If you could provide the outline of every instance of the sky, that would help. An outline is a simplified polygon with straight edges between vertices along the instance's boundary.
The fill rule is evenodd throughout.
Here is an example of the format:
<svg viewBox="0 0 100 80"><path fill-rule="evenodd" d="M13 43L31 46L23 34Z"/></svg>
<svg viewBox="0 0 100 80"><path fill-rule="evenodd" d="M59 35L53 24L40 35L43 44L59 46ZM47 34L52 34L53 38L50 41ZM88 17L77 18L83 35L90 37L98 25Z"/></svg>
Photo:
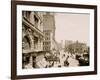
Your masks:
<svg viewBox="0 0 100 80"><path fill-rule="evenodd" d="M81 42L87 43L88 46L89 44L89 14L85 14L71 13L56 13L55 16L55 24L56 28L55 33L55 38L57 42L61 42L61 40L70 40L77 41L77 40Z"/></svg>

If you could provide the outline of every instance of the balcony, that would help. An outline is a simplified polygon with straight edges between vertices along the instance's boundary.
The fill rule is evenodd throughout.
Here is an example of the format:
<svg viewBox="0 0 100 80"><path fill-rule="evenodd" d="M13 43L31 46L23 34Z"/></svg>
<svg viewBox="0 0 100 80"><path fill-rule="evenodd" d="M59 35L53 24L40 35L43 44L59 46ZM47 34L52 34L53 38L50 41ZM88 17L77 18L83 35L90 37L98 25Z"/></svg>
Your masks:
<svg viewBox="0 0 100 80"><path fill-rule="evenodd" d="M43 32L36 27L34 26L36 25L34 25L24 17L23 16L22 22L29 27L34 31L37 33L38 33L38 35L42 36L43 38L44 36Z"/></svg>

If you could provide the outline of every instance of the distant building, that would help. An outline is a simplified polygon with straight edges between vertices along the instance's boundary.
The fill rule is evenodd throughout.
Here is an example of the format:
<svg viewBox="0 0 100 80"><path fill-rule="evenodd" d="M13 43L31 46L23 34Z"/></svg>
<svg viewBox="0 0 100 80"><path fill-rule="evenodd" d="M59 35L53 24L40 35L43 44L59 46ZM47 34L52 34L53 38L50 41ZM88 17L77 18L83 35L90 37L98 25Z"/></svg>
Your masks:
<svg viewBox="0 0 100 80"><path fill-rule="evenodd" d="M59 50L63 50L65 48L70 44L73 42L69 40L62 40L58 43L59 45L58 44Z"/></svg>
<svg viewBox="0 0 100 80"><path fill-rule="evenodd" d="M71 40L65 40L64 47L69 47L67 46L73 43L73 41Z"/></svg>

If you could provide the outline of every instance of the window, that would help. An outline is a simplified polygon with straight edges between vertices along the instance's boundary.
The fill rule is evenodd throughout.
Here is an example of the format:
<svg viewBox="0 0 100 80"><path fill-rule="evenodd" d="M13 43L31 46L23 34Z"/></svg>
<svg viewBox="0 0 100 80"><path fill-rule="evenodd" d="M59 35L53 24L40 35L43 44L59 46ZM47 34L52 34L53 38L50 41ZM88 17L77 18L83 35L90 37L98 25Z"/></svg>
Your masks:
<svg viewBox="0 0 100 80"><path fill-rule="evenodd" d="M39 21L37 17L36 16L35 14L34 17L34 23L35 27L38 27L38 21Z"/></svg>
<svg viewBox="0 0 100 80"><path fill-rule="evenodd" d="M26 35L23 39L22 44L22 49L29 49L30 47L30 41L28 37Z"/></svg>
<svg viewBox="0 0 100 80"><path fill-rule="evenodd" d="M30 11L26 11L25 15L26 13L25 17L29 20L30 18L30 14L31 12Z"/></svg>
<svg viewBox="0 0 100 80"><path fill-rule="evenodd" d="M34 49L37 49L38 47L38 38L36 37L34 37Z"/></svg>

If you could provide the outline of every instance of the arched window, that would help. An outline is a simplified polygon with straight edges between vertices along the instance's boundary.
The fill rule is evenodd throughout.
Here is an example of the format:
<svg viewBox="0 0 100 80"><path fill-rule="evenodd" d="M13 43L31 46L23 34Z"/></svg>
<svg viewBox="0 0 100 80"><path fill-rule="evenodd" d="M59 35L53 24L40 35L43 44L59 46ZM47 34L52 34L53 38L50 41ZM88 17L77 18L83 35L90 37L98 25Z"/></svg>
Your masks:
<svg viewBox="0 0 100 80"><path fill-rule="evenodd" d="M29 49L30 47L30 39L26 36L25 36L22 41L22 49Z"/></svg>

